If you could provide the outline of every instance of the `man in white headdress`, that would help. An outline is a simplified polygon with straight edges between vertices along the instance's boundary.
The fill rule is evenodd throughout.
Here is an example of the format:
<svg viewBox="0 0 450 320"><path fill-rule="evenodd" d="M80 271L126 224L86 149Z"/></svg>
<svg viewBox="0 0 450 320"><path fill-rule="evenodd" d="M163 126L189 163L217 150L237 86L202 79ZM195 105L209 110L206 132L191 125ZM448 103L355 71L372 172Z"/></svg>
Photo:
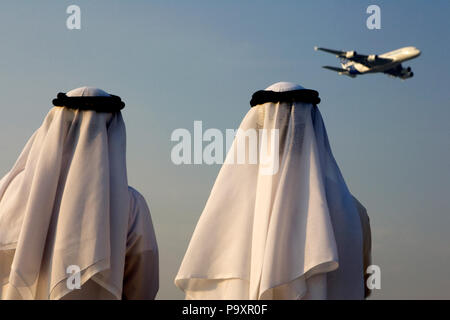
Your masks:
<svg viewBox="0 0 450 320"><path fill-rule="evenodd" d="M154 299L158 290L158 249L149 210L143 197L135 190L128 186L126 164L126 139L124 122L120 110L125 106L120 98L95 88L83 87L58 96L53 102L55 106L48 114L40 128L33 134L10 172L0 180L0 299Z"/></svg>
<svg viewBox="0 0 450 320"><path fill-rule="evenodd" d="M317 105L320 101L317 92L291 83L281 82L255 93L252 98L251 109L243 120L197 225L174 283L185 292L187 299L364 299L364 266L370 259L370 231L364 207L356 202L347 187L332 154L323 122ZM235 161L244 140L251 136L248 132L261 129L277 132L270 139L260 134L257 139L261 157L257 163ZM271 145L269 161L263 161L263 145ZM252 148L248 142L245 151L246 160L251 158ZM366 234L363 241L363 225Z"/></svg>

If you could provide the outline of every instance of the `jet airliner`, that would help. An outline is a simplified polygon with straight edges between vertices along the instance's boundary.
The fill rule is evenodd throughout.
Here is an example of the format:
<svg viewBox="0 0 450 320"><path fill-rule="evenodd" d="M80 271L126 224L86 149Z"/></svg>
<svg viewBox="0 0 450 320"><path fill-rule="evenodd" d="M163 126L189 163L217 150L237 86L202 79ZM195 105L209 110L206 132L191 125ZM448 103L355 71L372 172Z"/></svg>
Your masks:
<svg viewBox="0 0 450 320"><path fill-rule="evenodd" d="M341 68L330 66L323 66L323 68L337 72L341 75L346 75L353 78L358 75L381 72L393 77L397 77L403 79L413 78L414 74L409 66L405 68L402 66L402 62L416 58L421 54L421 51L412 46L409 46L392 51L379 55L374 54L368 55L359 54L355 51L342 51L316 47L313 49L330 53L341 59Z"/></svg>

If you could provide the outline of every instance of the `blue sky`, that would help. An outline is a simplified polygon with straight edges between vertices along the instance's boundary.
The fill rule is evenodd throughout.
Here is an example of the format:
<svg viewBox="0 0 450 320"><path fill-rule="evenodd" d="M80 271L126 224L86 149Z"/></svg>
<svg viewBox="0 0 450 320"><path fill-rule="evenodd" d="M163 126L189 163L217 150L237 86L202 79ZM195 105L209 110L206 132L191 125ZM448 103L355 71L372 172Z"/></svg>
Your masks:
<svg viewBox="0 0 450 320"><path fill-rule="evenodd" d="M450 278L441 275L450 268L450 131L448 123L450 116L450 69L449 58L450 2L445 0L425 1L188 1L3 1L0 13L0 109L0 175L7 173L32 132L40 125L57 93L85 85L95 86L121 96L128 106L124 111L128 137L128 166L130 183L142 192L149 202L161 250L161 299L183 298L172 283L196 222L202 210L220 166L214 165L174 166L170 160L170 133L177 128L192 129L194 120L202 120L204 128L236 128L249 108L249 100L253 92L279 81L291 81L319 91L322 99L320 106L335 156L351 190L367 208L371 218L373 237L373 262L382 268L382 289L374 293L373 298L449 298ZM381 53L412 44L423 52L419 58L405 63L413 68L416 77L405 81L380 75L367 75L352 79L321 69L321 65L339 65L332 55L313 51L315 45L364 53ZM366 9L371 3L381 6L381 30L366 29ZM82 15L81 30L68 30L66 8L71 4L80 5Z"/></svg>

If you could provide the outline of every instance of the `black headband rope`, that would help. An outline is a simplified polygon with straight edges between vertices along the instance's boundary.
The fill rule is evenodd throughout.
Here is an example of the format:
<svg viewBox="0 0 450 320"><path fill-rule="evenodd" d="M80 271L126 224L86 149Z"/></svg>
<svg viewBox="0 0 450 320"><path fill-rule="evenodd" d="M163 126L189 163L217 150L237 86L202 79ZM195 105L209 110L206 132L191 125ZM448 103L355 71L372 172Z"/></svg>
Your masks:
<svg viewBox="0 0 450 320"><path fill-rule="evenodd" d="M261 90L254 93L250 102L251 107L262 104L270 102L274 103L281 102L299 102L310 103L316 105L320 103L319 93L317 91L308 89L301 89L299 90L294 90L290 91L280 92Z"/></svg>
<svg viewBox="0 0 450 320"><path fill-rule="evenodd" d="M90 110L98 112L111 113L119 112L121 110L125 107L125 103L121 99L119 96L112 95L106 96L83 96L69 97L64 93L58 93L57 98L52 101L54 106L65 107L72 109L77 109L86 111Z"/></svg>

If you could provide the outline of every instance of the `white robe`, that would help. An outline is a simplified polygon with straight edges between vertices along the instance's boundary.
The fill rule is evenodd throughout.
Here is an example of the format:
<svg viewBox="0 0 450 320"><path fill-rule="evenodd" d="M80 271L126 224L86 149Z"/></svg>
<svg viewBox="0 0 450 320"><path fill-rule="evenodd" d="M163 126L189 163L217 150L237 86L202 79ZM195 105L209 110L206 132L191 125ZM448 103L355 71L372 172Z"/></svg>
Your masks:
<svg viewBox="0 0 450 320"><path fill-rule="evenodd" d="M253 164L233 164L230 157L235 157L238 145L236 138L219 173L203 212L199 220L174 283L185 292L187 299L360 299L364 297L362 232L361 223L355 203L333 158L323 122L318 108L306 103L266 103L251 108L240 125L240 130L257 129L279 129L280 155L278 170L272 175L267 174L267 163ZM274 91L287 91L303 88L287 83L280 83L266 89Z"/></svg>
<svg viewBox="0 0 450 320"><path fill-rule="evenodd" d="M158 287L158 251L150 214L144 199L135 191L128 188L125 155L125 126L120 112L114 114L75 110L55 106L47 116L43 124L31 137L12 169L0 182L0 298L5 299L60 299L65 297L110 298L154 298ZM79 266L82 289L74 293L67 283L69 266ZM89 96L108 95L102 90L89 88L81 88L69 92L67 96Z"/></svg>

